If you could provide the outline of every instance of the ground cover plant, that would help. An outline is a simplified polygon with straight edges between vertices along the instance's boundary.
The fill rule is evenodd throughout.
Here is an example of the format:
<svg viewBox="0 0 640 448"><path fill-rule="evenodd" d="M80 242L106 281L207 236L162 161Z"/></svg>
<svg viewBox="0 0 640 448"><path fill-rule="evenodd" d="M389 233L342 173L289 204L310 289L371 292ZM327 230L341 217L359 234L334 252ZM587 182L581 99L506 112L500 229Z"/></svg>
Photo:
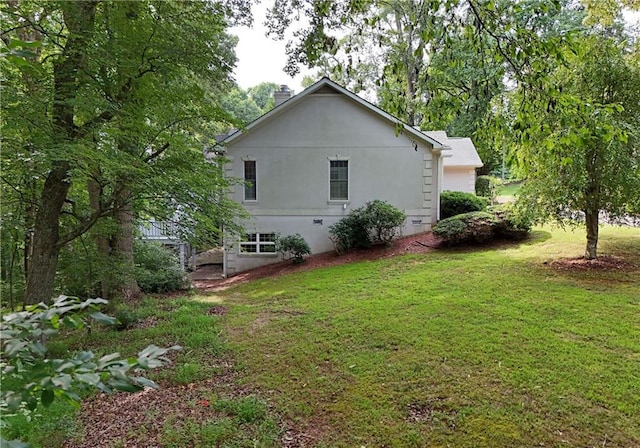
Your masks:
<svg viewBox="0 0 640 448"><path fill-rule="evenodd" d="M49 342L53 352L83 349L131 354L148 344L183 346L171 366L149 376L163 388L134 395L91 397L79 412L54 407L41 411L42 417L21 427L34 446L98 447L137 446L299 447L394 446L518 447L525 446L639 446L640 437L640 388L637 366L640 349L640 326L636 317L640 303L640 236L638 229L605 227L602 232L602 258L593 262L581 259L581 234L552 229L535 230L528 241L474 249L450 249L349 264L259 280L208 294L173 298L148 297L130 306L140 321L128 330L77 334Z"/></svg>

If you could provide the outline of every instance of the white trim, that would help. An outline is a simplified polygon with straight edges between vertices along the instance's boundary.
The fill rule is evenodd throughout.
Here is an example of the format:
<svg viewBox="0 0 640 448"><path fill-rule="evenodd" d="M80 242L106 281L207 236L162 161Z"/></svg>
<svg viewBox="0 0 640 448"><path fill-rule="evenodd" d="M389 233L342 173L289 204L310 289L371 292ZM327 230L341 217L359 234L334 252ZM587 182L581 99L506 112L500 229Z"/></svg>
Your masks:
<svg viewBox="0 0 640 448"><path fill-rule="evenodd" d="M255 199L246 199L246 192L247 186L243 184L242 186L243 194L243 203L252 204L258 204L259 195L257 186L260 184L259 180L257 160L252 157L242 157L243 166L243 181L247 182L246 173L246 167L245 162L254 162L255 174Z"/></svg>
<svg viewBox="0 0 640 448"><path fill-rule="evenodd" d="M328 193L328 204L340 204L338 205L346 204L350 202L351 179L351 163L348 157L344 158L336 155L335 157L328 157L327 171L328 175L327 181ZM347 162L347 199L337 199L331 198L331 162L340 162L342 161Z"/></svg>
<svg viewBox="0 0 640 448"><path fill-rule="evenodd" d="M240 240L238 243L238 256L265 256L276 257L278 256L276 244L277 236L277 232L248 232L247 235L255 235L256 239L255 241L244 241ZM255 246L257 252L245 252L242 247L243 245L248 246ZM261 241L261 235L273 235L275 241ZM274 248L274 252L268 251L260 252L260 246L269 246Z"/></svg>

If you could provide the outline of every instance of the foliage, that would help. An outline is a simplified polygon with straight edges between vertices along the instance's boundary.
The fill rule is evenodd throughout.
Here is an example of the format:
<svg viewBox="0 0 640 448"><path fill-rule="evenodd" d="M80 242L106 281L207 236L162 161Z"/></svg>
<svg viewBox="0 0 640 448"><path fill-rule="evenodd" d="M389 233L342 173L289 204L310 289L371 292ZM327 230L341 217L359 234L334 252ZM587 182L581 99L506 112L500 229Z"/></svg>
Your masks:
<svg viewBox="0 0 640 448"><path fill-rule="evenodd" d="M385 201L375 200L369 202L362 207L352 210L348 215L329 227L329 233L339 255L352 248L366 248L374 244L389 244L399 231L406 218L405 213Z"/></svg>
<svg viewBox="0 0 640 448"><path fill-rule="evenodd" d="M3 52L9 55L0 60L3 75L2 128L3 201L2 216L9 212L20 230L20 256L28 253L26 299L30 304L51 297L60 249L102 221L110 219L118 230L107 236L110 240L131 241L133 232L132 219L139 215L175 218L185 239L217 232L224 223L231 226L242 209L227 198L226 192L232 180L225 177L222 165L206 161L201 150L212 141L216 123L234 121L222 108L220 100L232 84L230 78L235 59L233 48L237 39L225 33L229 21L234 19L233 9L247 9L245 0L227 2L148 1L128 2L4 2L0 7L3 25ZM99 255L114 254L122 261L131 258L131 246L116 243ZM194 232L195 223L204 231Z"/></svg>
<svg viewBox="0 0 640 448"><path fill-rule="evenodd" d="M282 255L293 259L293 264L298 264L304 262L304 255L308 255L311 254L311 250L308 244L300 234L296 233L296 234L287 236L282 238L279 238L277 242L277 250L282 253Z"/></svg>
<svg viewBox="0 0 640 448"><path fill-rule="evenodd" d="M563 224L572 223L566 218L574 212L583 212L587 235L586 258L595 258L597 254L598 222L600 210L612 217L618 217L628 213L629 207L640 195L640 159L638 151L640 139L640 63L632 54L626 44L606 34L585 33L580 49L567 56L565 65L558 68L553 72L543 104L530 101L530 92L518 92L517 100L522 106L517 116L517 126L523 142L513 154L521 174L528 179L520 194L520 204L536 215L538 221L555 221Z"/></svg>
<svg viewBox="0 0 640 448"><path fill-rule="evenodd" d="M513 210L506 208L499 208L490 212L478 211L460 214L439 221L433 228L433 233L442 239L445 244L452 246L463 244L480 244L503 238L506 239L517 240L525 238L531 229L531 223L516 214Z"/></svg>
<svg viewBox="0 0 640 448"><path fill-rule="evenodd" d="M489 199L492 204L495 201L497 194L498 189L502 184L501 180L494 176L485 175L481 175L476 177L475 189L476 195Z"/></svg>
<svg viewBox="0 0 640 448"><path fill-rule="evenodd" d="M135 273L136 279L142 291L149 293L158 293L169 292L184 289L188 287L186 274L180 265L177 257L171 249L159 243L151 241L136 241L134 254L135 258L136 268Z"/></svg>
<svg viewBox="0 0 640 448"><path fill-rule="evenodd" d="M486 209L487 205L486 199L479 197L472 193L461 192L457 191L443 191L440 196L440 218L445 219L460 214L476 211L482 211Z"/></svg>
<svg viewBox="0 0 640 448"><path fill-rule="evenodd" d="M482 211L477 211L456 215L439 221L433 228L433 233L440 238L448 245L454 245L468 243L484 243L493 240L495 235L494 230L497 224L497 220L493 214Z"/></svg>
<svg viewBox="0 0 640 448"><path fill-rule="evenodd" d="M89 299L84 301L60 295L51 305L40 304L31 306L24 311L4 315L1 323L2 341L2 389L0 393L0 407L4 418L17 413L32 413L40 404L47 408L58 397L74 402L80 402L80 393L84 390L96 388L104 392L110 393L116 390L131 392L139 391L146 387L158 387L154 382L134 374L141 369L152 369L166 364L168 360L165 356L169 350L180 349L176 346L166 349L152 345L139 352L137 357L124 359L116 352L97 358L92 351L80 351L70 358L60 359L51 357L46 346L46 340L58 334L64 328L91 329L91 322L114 324L116 320L99 312L97 306L108 302L102 299Z"/></svg>
<svg viewBox="0 0 640 448"><path fill-rule="evenodd" d="M140 321L138 314L135 311L131 310L124 306L119 306L114 314L115 320L116 318L115 329L118 331L122 331L130 328Z"/></svg>

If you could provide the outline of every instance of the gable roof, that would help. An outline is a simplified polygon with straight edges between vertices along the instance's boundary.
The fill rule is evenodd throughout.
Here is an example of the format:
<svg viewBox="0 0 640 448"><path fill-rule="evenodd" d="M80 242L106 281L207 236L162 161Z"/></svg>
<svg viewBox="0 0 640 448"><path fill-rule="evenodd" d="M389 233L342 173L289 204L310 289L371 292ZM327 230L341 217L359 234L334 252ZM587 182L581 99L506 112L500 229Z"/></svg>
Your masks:
<svg viewBox="0 0 640 448"><path fill-rule="evenodd" d="M444 166L447 167L457 166L464 167L473 167L475 168L483 166L483 164L471 139L466 137L448 137L445 131L425 131L425 133L433 138L437 139L450 147L450 157L446 157L444 160Z"/></svg>
<svg viewBox="0 0 640 448"><path fill-rule="evenodd" d="M369 110L395 126L401 127L405 133L424 143L427 143L432 146L433 152L438 153L442 151L448 152L448 145L444 144L436 139L406 124L397 118L388 113L326 77L324 77L300 93L288 99L268 112L264 114L246 126L243 132L239 130L229 135L218 143L227 145L231 143L279 115L313 93L336 93L344 95L361 106Z"/></svg>

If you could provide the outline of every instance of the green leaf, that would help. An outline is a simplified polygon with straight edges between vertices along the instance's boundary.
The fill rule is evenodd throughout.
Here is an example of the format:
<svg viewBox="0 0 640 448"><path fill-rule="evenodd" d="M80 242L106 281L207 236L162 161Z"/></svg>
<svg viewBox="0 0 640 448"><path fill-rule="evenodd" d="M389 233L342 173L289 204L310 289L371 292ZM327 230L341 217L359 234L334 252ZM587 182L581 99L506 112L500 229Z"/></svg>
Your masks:
<svg viewBox="0 0 640 448"><path fill-rule="evenodd" d="M95 312L90 314L90 317L96 321L102 324L107 325L114 325L117 321L117 319L113 317L106 315L101 312Z"/></svg>
<svg viewBox="0 0 640 448"><path fill-rule="evenodd" d="M55 396L54 392L52 390L48 389L43 389L41 395L41 401L44 407L49 407L54 400Z"/></svg>

